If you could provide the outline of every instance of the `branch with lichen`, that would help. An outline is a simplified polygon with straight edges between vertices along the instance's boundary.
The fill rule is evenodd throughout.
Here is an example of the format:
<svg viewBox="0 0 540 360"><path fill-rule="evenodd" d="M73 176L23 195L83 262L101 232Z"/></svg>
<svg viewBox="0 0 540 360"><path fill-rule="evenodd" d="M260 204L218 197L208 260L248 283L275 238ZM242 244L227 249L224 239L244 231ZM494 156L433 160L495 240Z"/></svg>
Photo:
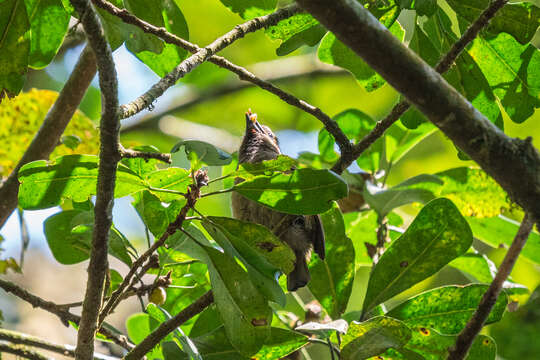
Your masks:
<svg viewBox="0 0 540 360"><path fill-rule="evenodd" d="M102 101L102 114L100 122L100 143L99 164L95 205L94 210L94 223L87 284L77 338L77 344L75 352L77 359L92 359L94 350L94 341L98 326L99 311L102 305L104 293L106 275L108 271L108 246L109 234L112 223L112 211L116 178L117 165L121 158L119 148L119 130L117 77L111 49L105 37L104 31L95 11L88 0L71 0L72 5L78 13L89 43L96 57Z"/></svg>

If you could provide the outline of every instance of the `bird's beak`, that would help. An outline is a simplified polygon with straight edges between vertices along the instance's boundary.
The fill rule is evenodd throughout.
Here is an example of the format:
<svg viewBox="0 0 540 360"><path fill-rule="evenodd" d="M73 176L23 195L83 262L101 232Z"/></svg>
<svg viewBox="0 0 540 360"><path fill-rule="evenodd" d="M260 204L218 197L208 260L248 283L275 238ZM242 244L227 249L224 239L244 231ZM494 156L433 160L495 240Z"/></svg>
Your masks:
<svg viewBox="0 0 540 360"><path fill-rule="evenodd" d="M252 129L260 133L265 133L262 127L259 122L258 124L257 118L257 114L251 112L250 108L246 113L246 131Z"/></svg>

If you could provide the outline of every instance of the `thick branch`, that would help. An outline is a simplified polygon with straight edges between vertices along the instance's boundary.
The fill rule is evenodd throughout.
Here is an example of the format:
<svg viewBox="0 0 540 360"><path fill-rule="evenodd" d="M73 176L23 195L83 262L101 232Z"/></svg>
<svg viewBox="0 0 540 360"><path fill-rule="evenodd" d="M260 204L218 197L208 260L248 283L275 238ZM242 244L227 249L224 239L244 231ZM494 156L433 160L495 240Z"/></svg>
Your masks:
<svg viewBox="0 0 540 360"><path fill-rule="evenodd" d="M502 289L504 283L510 274L516 261L521 251L525 244L534 224L534 220L526 213L525 216L517 233L510 247L501 264L493 281L483 297L477 309L467 324L458 337L454 346L449 351L448 360L460 360L465 358L474 340L481 330L493 307Z"/></svg>
<svg viewBox="0 0 540 360"><path fill-rule="evenodd" d="M117 165L121 158L120 155L118 137L119 133L118 108L117 79L111 48L106 40L103 29L95 12L88 0L70 0L78 13L90 45L96 56L99 73L99 82L103 100L100 127L100 152L96 202L94 210L94 225L86 291L84 300L75 353L77 359L92 359L94 348L94 340L98 325L98 318L104 295L105 280L108 269L108 243L109 233L112 222L112 212Z"/></svg>
<svg viewBox="0 0 540 360"><path fill-rule="evenodd" d="M490 21L496 14L508 1L506 0L496 0L491 3L469 27L452 47L439 62L435 68L438 73L442 74L449 70L453 63L469 43L477 37L480 31L488 25ZM383 135L385 131L403 115L411 106L408 101L403 100L394 106L390 113L383 119L377 122L373 130L354 146L350 156L343 154L333 167L333 171L340 173L345 169L379 138Z"/></svg>
<svg viewBox="0 0 540 360"><path fill-rule="evenodd" d="M337 0L330 2L323 0L298 0L299 3L382 76L420 110L460 148L474 160L506 190L512 199L520 205L536 219L540 219L540 155L532 145L530 139L524 140L509 138L470 104L466 99L453 88L433 69L398 40L363 7L356 0Z"/></svg>
<svg viewBox="0 0 540 360"><path fill-rule="evenodd" d="M79 105L96 72L96 61L93 53L87 45L82 52L77 63L54 104L47 114L41 127L29 146L21 159L4 183L0 185L0 228L2 227L9 216L17 206L18 200L18 193L19 183L17 177L19 169L25 164L36 160L47 159L58 144L61 136Z"/></svg>
<svg viewBox="0 0 540 360"><path fill-rule="evenodd" d="M80 320L80 316L71 313L67 310L68 306L59 305L50 301L45 300L33 294L11 282L1 279L0 280L0 286L3 290L16 296L32 305L35 308L40 308L53 314L59 317L62 322L67 326L70 321L79 324ZM99 331L108 338L129 351L133 346L126 341L125 337L116 335L109 331L103 326Z"/></svg>
<svg viewBox="0 0 540 360"><path fill-rule="evenodd" d="M4 329L0 329L0 340L8 341L12 344L16 344L25 345L42 349L58 353L66 356L75 357L74 346L68 345L64 345L53 343L37 337L14 331ZM109 360L113 359L112 357L99 354L95 354L94 357L95 360Z"/></svg>
<svg viewBox="0 0 540 360"><path fill-rule="evenodd" d="M125 355L124 360L131 360L140 359L154 347L171 332L191 318L200 313L210 305L213 303L213 292L210 290L175 316L160 324L160 326L156 329L134 348Z"/></svg>
<svg viewBox="0 0 540 360"><path fill-rule="evenodd" d="M209 61L238 75L241 80L250 82L257 86L274 94L287 103L300 109L310 114L321 121L325 127L334 137L339 146L342 153L348 153L352 146L350 142L338 126L336 122L318 108L306 102L262 79L245 69L232 63L225 58L214 55L206 59ZM100 7L114 15L120 18L125 22L136 26L147 32L162 38L165 42L177 45L195 54L200 53L201 48L171 33L167 32L165 28L160 28L139 19L124 9L119 9L109 2L105 0L92 0L95 5ZM268 22L263 26L269 26L278 22L278 20L272 23ZM283 18L292 15L292 11L290 14L283 15ZM134 114L126 115L124 110L124 117L131 116Z"/></svg>

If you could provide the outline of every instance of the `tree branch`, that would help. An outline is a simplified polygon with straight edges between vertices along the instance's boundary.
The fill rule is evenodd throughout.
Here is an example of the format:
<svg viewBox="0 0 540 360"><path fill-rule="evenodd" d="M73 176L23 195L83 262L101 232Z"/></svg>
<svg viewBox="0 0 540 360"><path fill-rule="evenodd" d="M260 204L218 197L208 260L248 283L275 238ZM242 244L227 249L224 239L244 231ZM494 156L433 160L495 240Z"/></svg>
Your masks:
<svg viewBox="0 0 540 360"><path fill-rule="evenodd" d="M9 216L17 206L19 183L17 178L19 169L27 163L37 160L44 159L48 159L50 155L57 145L61 136L79 105L96 72L96 60L91 50L87 45L82 52L69 78L65 84L54 104L46 115L42 125L15 168L3 184L0 184L0 228L2 227Z"/></svg>
<svg viewBox="0 0 540 360"><path fill-rule="evenodd" d="M50 342L37 337L14 331L4 329L0 329L0 340L8 341L12 344L16 344L25 345L42 349L58 353L66 356L75 357L74 346L68 345L63 345ZM115 358L108 356L100 354L95 354L94 357L95 360L110 360Z"/></svg>
<svg viewBox="0 0 540 360"><path fill-rule="evenodd" d="M51 360L51 359L43 355L32 350L30 350L22 346L4 344L0 343L0 353L8 353L13 354L20 357L33 360Z"/></svg>
<svg viewBox="0 0 540 360"><path fill-rule="evenodd" d="M514 265L518 258L521 251L525 244L534 224L534 219L526 213L515 237L499 268L495 277L482 299L475 312L459 335L454 346L449 349L449 354L446 360L461 360L465 358L474 340L481 330L493 307L502 289L504 283L510 274Z"/></svg>
<svg viewBox="0 0 540 360"><path fill-rule="evenodd" d="M244 36L248 33L256 31L264 27L275 25L281 20L289 17L295 14L299 10L295 4L290 6L280 9L270 14L255 18L244 23L235 26L235 28L217 39L206 47L201 48L192 55L180 63L177 67L155 84L145 93L133 101L120 107L120 118L126 118L132 116L141 111L150 105L170 87L176 83L181 78L201 64L210 57Z"/></svg>
<svg viewBox="0 0 540 360"><path fill-rule="evenodd" d="M411 106L407 100L403 100L396 104L385 118L377 122L373 130L369 133L354 146L350 155L342 154L340 158L332 168L334 172L341 173L379 138L383 135L385 131L403 115ZM481 30L485 28L496 14L508 1L506 0L494 0L468 28L459 39L438 63L435 68L438 73L442 74L449 70L451 66L468 44L476 38Z"/></svg>
<svg viewBox="0 0 540 360"><path fill-rule="evenodd" d="M130 149L126 149L120 145L119 150L122 158L142 158L146 160L153 159L159 160L166 163L171 164L171 154L166 153L152 152L146 152Z"/></svg>
<svg viewBox="0 0 540 360"><path fill-rule="evenodd" d="M477 110L433 69L397 39L364 8L354 0L336 0L330 3L324 0L298 0L299 3L365 61L422 112L453 141L455 145L467 154L474 160L507 191L510 197L535 219L540 219L540 156L537 150L532 146L531 139L522 140L508 137Z"/></svg>
<svg viewBox="0 0 540 360"><path fill-rule="evenodd" d="M96 56L99 73L99 82L103 100L100 127L100 143L99 166L94 214L95 219L92 240L92 246L88 271L88 277L77 341L77 346L75 351L77 360L92 359L94 348L94 340L98 325L99 310L103 300L106 274L108 270L108 247L109 233L112 222L112 212L117 165L121 158L120 154L118 137L119 133L117 79L115 67L110 46L106 40L104 32L95 11L88 0L70 0L78 13L90 45Z"/></svg>
<svg viewBox="0 0 540 360"><path fill-rule="evenodd" d="M321 121L325 127L334 137L340 148L341 153L350 153L352 146L349 140L344 134L335 121L317 107L297 98L293 95L258 77L244 68L234 64L222 57L214 55L207 58L207 60L236 74L242 80L250 82L259 87L274 94L287 103L300 109L310 114ZM95 5L122 19L125 22L136 26L140 28L144 31L155 35L161 38L168 43L174 44L196 54L201 52L201 48L171 33L167 32L165 28L160 28L139 19L128 11L124 9L119 9L109 2L105 0L92 0ZM272 23L268 23L264 26L269 26L279 22L279 20ZM125 117L135 115L131 112L128 116L124 110ZM274 13L275 14L284 9Z"/></svg>
<svg viewBox="0 0 540 360"><path fill-rule="evenodd" d="M79 324L80 320L80 316L70 313L67 309L68 307L63 305L59 305L50 301L45 300L33 294L11 282L1 279L0 280L0 287L5 291L14 295L27 302L35 308L40 308L53 314L59 317L64 325L68 326L70 321ZM104 335L115 343L129 351L134 346L128 343L126 338L123 336L119 336L111 332L104 327L103 327L98 330Z"/></svg>
<svg viewBox="0 0 540 360"><path fill-rule="evenodd" d="M253 71L258 73L262 72L264 75L257 76L265 81L284 82L291 82L300 79L307 79L310 81L323 77L330 76L345 76L346 72L341 69L313 61L312 55L303 55L262 62L254 64L248 67ZM255 86L255 84L236 79L219 86L208 89L200 93L194 90L179 98L175 99L174 106L170 108L161 110L156 109L151 113L135 122L131 122L123 125L121 129L123 134L132 131L157 127L160 121L164 116L186 110L199 104L236 93ZM208 60L212 61L213 57Z"/></svg>
<svg viewBox="0 0 540 360"><path fill-rule="evenodd" d="M160 324L161 325L151 333L141 342L125 355L124 360L133 360L140 359L154 347L171 332L191 318L200 313L210 305L213 303L213 292L210 290L175 316Z"/></svg>

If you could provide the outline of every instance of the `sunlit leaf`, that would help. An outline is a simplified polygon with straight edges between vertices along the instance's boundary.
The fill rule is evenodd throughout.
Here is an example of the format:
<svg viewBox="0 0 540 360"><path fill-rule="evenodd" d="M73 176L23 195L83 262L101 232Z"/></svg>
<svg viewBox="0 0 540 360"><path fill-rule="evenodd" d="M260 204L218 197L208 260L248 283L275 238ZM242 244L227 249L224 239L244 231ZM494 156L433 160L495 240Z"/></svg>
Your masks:
<svg viewBox="0 0 540 360"><path fill-rule="evenodd" d="M42 124L46 114L59 95L55 91L33 89L28 92L21 94L12 100L4 100L0 105L0 141L3 145L0 149L0 177L6 176L11 172L26 150L27 146ZM51 159L63 155L78 153L91 154L97 154L99 147L98 132L94 123L80 111L76 111L64 132L64 136L75 136L82 141L74 150L65 144L57 146L51 155Z"/></svg>
<svg viewBox="0 0 540 360"><path fill-rule="evenodd" d="M332 200L336 200L347 196L347 185L339 176L334 173L327 170L317 170L306 168L296 170L290 174L277 174L269 176L259 176L238 184L234 187L235 191L248 198L273 209L290 214L297 214L312 215L324 212L328 210L332 207Z"/></svg>
<svg viewBox="0 0 540 360"><path fill-rule="evenodd" d="M363 308L365 312L434 274L450 261L466 252L472 243L472 233L466 221L461 215L456 207L449 199L440 198L432 201L424 206L404 234L394 241L381 257L373 269L369 281Z"/></svg>
<svg viewBox="0 0 540 360"><path fill-rule="evenodd" d="M446 286L424 292L406 301L389 311L386 315L401 320L411 328L424 327L434 329L444 334L458 334L465 326L477 308L483 295L488 289L489 285L477 284L473 284L465 286ZM507 304L507 297L503 292L498 298L486 322L488 324L499 321L501 319Z"/></svg>
<svg viewBox="0 0 540 360"><path fill-rule="evenodd" d="M364 322L352 322L347 333L343 338L341 345L341 355L344 360L357 360L366 359L372 356L379 355L389 348L399 348L406 344L411 337L411 331L405 324L398 320L389 317L379 316Z"/></svg>

